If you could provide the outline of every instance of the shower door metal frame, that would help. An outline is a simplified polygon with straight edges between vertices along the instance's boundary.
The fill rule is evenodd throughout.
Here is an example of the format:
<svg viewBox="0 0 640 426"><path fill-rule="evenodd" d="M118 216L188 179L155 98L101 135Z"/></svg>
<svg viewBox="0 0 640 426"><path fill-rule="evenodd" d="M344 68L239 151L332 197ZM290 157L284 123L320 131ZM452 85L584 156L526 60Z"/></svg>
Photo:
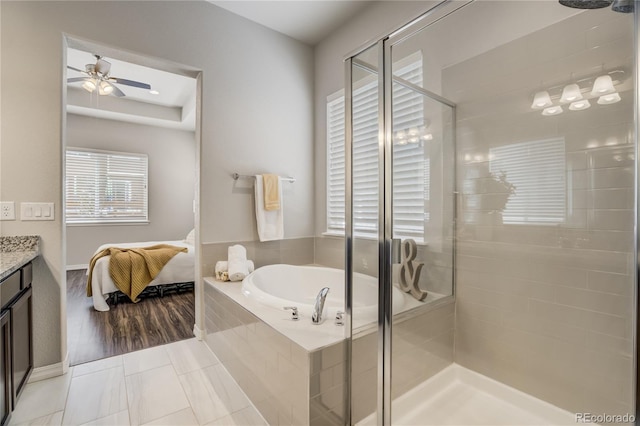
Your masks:
<svg viewBox="0 0 640 426"><path fill-rule="evenodd" d="M351 405L352 398L351 373L353 295L353 264L352 260L353 240L353 184L352 175L353 123L352 72L354 65L372 72L378 71L363 66L355 57L367 50L376 47L378 51L378 70L384 70L378 73L378 94L379 98L378 121L379 134L378 141L379 177L382 188L378 209L378 281L378 366L377 389L377 422L378 426L391 425L392 343L392 265L393 197L392 162L393 158L392 131L392 89L394 80L391 57L392 47L409 37L471 3L476 0L457 1L445 0L393 32L368 43L348 54L345 58L345 242L345 309L348 328L347 345L349 380L347 380L347 424L353 424ZM412 85L409 88L452 108L452 122L455 123L455 104L448 100L422 87ZM457 201L454 197L453 202L454 213L453 252L453 295L455 298L455 234ZM453 196L457 197L454 144ZM455 124L453 138L455 144Z"/></svg>
<svg viewBox="0 0 640 426"><path fill-rule="evenodd" d="M634 251L636 262L636 266L634 270L633 308L632 309L635 316L632 322L633 356L633 366L635 370L633 388L635 392L635 425L640 425L640 361L638 356L638 352L640 337L640 316L639 312L640 306L640 216L640 159L638 158L640 154L639 140L640 124L640 56L638 52L640 48L640 3L636 0L634 11L634 86L635 90L634 99L634 170L635 174L634 191L635 205L634 226L635 239L634 242Z"/></svg>

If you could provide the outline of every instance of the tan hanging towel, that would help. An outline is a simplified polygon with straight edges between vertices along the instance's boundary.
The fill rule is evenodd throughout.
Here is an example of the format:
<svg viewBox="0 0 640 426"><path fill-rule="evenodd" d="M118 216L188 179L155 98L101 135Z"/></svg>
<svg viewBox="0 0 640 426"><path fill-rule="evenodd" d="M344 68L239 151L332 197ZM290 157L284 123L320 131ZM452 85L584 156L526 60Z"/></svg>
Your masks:
<svg viewBox="0 0 640 426"><path fill-rule="evenodd" d="M279 176L272 174L263 174L263 176L264 209L267 211L275 211L280 210L281 206L280 198L279 193Z"/></svg>

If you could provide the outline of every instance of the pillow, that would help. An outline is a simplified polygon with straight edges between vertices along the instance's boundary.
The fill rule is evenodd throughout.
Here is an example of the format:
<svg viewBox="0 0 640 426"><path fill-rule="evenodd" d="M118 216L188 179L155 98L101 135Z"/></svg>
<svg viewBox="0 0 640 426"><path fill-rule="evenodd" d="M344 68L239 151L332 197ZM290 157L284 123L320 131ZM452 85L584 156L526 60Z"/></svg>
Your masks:
<svg viewBox="0 0 640 426"><path fill-rule="evenodd" d="M184 242L191 245L195 245L195 229L192 229L185 238Z"/></svg>

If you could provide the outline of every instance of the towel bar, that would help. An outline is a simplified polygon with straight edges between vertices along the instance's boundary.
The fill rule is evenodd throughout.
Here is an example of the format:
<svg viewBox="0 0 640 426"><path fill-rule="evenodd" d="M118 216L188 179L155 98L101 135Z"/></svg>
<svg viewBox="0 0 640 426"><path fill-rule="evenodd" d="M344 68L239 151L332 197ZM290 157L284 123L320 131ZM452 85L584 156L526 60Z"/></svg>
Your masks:
<svg viewBox="0 0 640 426"><path fill-rule="evenodd" d="M255 176L253 175L241 175L237 173L234 173L231 175L234 180L242 179L255 178ZM293 183L297 180L293 177L288 176L288 177L279 176L280 180L287 181Z"/></svg>

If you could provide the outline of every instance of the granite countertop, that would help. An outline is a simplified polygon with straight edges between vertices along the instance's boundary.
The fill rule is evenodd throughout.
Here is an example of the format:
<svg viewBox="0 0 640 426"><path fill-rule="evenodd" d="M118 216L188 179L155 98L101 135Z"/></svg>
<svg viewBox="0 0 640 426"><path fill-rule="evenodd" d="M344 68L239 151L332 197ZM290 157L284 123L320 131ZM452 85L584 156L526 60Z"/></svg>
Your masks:
<svg viewBox="0 0 640 426"><path fill-rule="evenodd" d="M0 281L28 263L39 255L39 236L4 236L0 238Z"/></svg>

